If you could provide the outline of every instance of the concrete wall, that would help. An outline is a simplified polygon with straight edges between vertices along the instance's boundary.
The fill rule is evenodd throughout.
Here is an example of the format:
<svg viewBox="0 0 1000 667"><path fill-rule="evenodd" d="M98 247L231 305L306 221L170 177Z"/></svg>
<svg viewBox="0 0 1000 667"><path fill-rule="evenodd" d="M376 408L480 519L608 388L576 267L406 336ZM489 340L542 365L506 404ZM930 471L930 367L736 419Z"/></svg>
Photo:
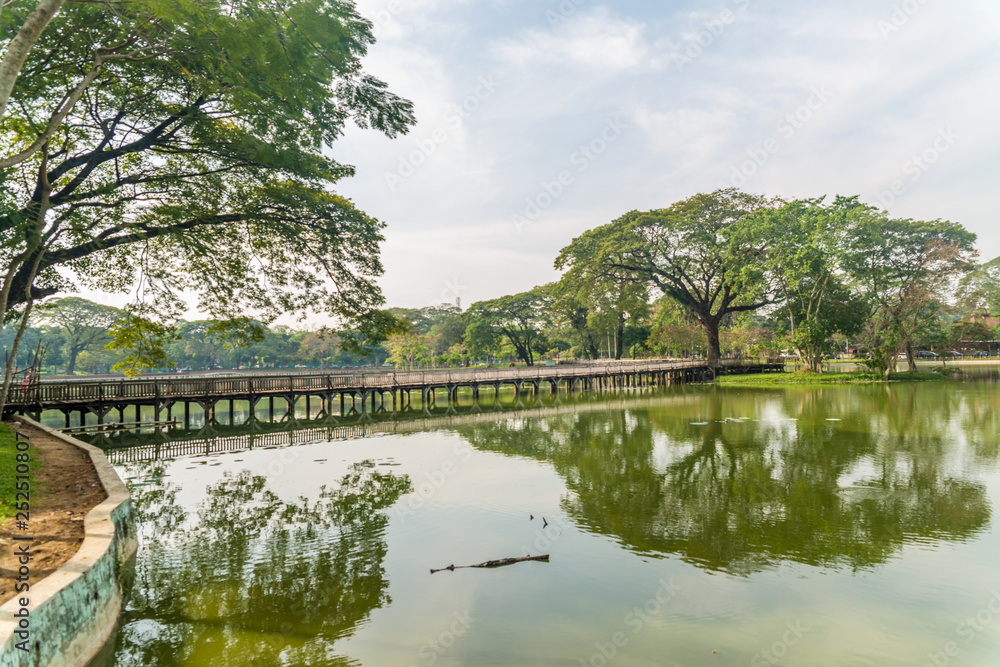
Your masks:
<svg viewBox="0 0 1000 667"><path fill-rule="evenodd" d="M83 667L94 657L113 635L122 604L122 569L138 550L130 493L100 450L42 425L26 417L16 417L13 421L21 421L84 450L91 459L109 497L89 512L84 521L85 539L76 555L55 572L39 582L32 581L28 594L20 594L0 607L0 667ZM14 615L20 608L19 597L29 597L30 627L29 652L14 647L21 640L13 633L18 627Z"/></svg>

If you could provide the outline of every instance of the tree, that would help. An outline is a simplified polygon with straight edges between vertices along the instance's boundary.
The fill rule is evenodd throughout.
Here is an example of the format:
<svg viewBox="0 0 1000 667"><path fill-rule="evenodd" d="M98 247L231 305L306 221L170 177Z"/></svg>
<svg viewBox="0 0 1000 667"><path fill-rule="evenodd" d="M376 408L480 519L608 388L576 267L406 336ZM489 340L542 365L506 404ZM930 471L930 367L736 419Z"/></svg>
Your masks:
<svg viewBox="0 0 1000 667"><path fill-rule="evenodd" d="M448 319L461 313L459 307L446 304L439 306L428 306L420 309L390 308L387 312L410 323L415 331L422 334L427 334L434 328L441 325Z"/></svg>
<svg viewBox="0 0 1000 667"><path fill-rule="evenodd" d="M626 348L626 326L648 319L649 312L649 296L645 285L636 282L630 277L624 277L606 272L602 266L598 248L584 236L576 239L561 251L555 262L555 269L567 270L553 290L554 294L562 303L558 310L567 315L571 324L577 323L573 309L586 308L586 320L591 330L585 333L579 330L581 339L592 345L601 339L601 333L606 333L609 340L613 338L614 351L608 355L620 360Z"/></svg>
<svg viewBox="0 0 1000 667"><path fill-rule="evenodd" d="M814 373L822 370L822 358L827 342L834 334L855 335L862 329L865 314L863 303L844 283L844 273L839 264L846 233L855 219L869 214L869 208L859 202L857 197L838 197L827 207L821 198L792 201L776 209L766 209L743 220L731 241L735 244L750 244L765 248L760 265L765 269L783 304L780 316L787 319L790 338L799 355ZM747 267L753 274L759 267Z"/></svg>
<svg viewBox="0 0 1000 667"><path fill-rule="evenodd" d="M0 59L0 119L5 114L11 92L18 78L30 51L52 19L67 0L40 0L22 22L20 28L15 31L13 22L0 21L0 30L5 46L3 55ZM28 7L28 3L3 2L0 7L7 9L9 5L12 14Z"/></svg>
<svg viewBox="0 0 1000 667"><path fill-rule="evenodd" d="M66 374L71 375L75 372L77 356L83 351L107 344L110 340L109 329L125 315L120 309L95 303L79 297L68 297L45 303L36 310L38 320L55 328L62 333L65 342L66 362Z"/></svg>
<svg viewBox="0 0 1000 667"><path fill-rule="evenodd" d="M332 330L324 327L317 331L309 332L300 343L299 352L300 356L308 358L321 365L325 365L330 363L337 349L340 339Z"/></svg>
<svg viewBox="0 0 1000 667"><path fill-rule="evenodd" d="M156 368L174 368L175 364L166 352L166 345L178 337L173 327L148 320L129 313L115 322L110 329L110 339L105 349L124 353L124 359L111 367L112 372L121 372L128 377L135 377Z"/></svg>
<svg viewBox="0 0 1000 667"><path fill-rule="evenodd" d="M463 343L470 356L476 359L484 359L489 363L498 355L501 345L500 339L496 330L488 320L476 318L471 318L463 337Z"/></svg>
<svg viewBox="0 0 1000 667"><path fill-rule="evenodd" d="M977 236L956 223L938 220L929 222L909 219L890 219L870 207L867 215L858 217L850 231L843 260L845 268L863 289L869 312L863 335L871 356L868 362L871 368L887 378L894 368L897 354L905 348L921 325L931 314L927 309L944 301L945 293L956 278L969 268L975 255L974 243Z"/></svg>
<svg viewBox="0 0 1000 667"><path fill-rule="evenodd" d="M468 324L468 318L460 313L455 313L444 318L433 325L428 333L433 344L433 350L440 354L450 351L457 346L463 346L464 337Z"/></svg>
<svg viewBox="0 0 1000 667"><path fill-rule="evenodd" d="M572 292L566 293L560 289L561 281L554 291L555 299L552 304L551 313L554 327L559 334L571 342L570 349L576 352L577 356L592 359L596 359L600 357L598 333L594 328L589 318L590 310L577 294Z"/></svg>
<svg viewBox="0 0 1000 667"><path fill-rule="evenodd" d="M960 306L965 310L974 314L979 313L1000 313L1000 256L980 265L971 268L962 278L958 287L958 298Z"/></svg>
<svg viewBox="0 0 1000 667"><path fill-rule="evenodd" d="M646 344L658 354L666 356L687 357L706 352L704 331L696 324L692 315L679 304L669 297L663 297L654 303L651 330Z"/></svg>
<svg viewBox="0 0 1000 667"><path fill-rule="evenodd" d="M770 289L758 267L764 251L763 247L731 244L730 239L734 226L755 212L775 206L775 202L730 188L697 195L674 204L668 208L643 212L633 211L604 226L587 232L572 243L587 247L587 253L595 258L604 274L614 278L652 285L677 302L690 313L706 334L709 361L720 359L719 326L728 314L753 311L773 302Z"/></svg>
<svg viewBox="0 0 1000 667"><path fill-rule="evenodd" d="M179 290L197 293L199 309L222 321L254 310L265 320L291 310L322 310L347 320L363 316L383 302L374 280L383 270L378 257L382 225L331 191L331 186L354 171L325 155L348 121L395 136L413 124L412 105L389 92L384 83L363 71L360 60L373 40L370 24L349 3L303 0L215 2L211 0L131 0L127 2L70 2L51 18L25 56L0 125L0 135L13 152L31 153L5 173L0 195L0 255L3 265L0 313L64 291L73 283L109 291L135 290L144 298L134 320L172 322L180 307ZM53 103L63 115L52 125ZM72 105L58 105L76 95Z"/></svg>
<svg viewBox="0 0 1000 667"><path fill-rule="evenodd" d="M538 344L543 340L542 330L550 323L548 309L551 301L550 294L551 286L541 286L529 291L492 300L475 303L469 309L469 317L482 324L474 330L474 334L481 334L480 327L492 327L509 342L518 358L522 360L529 366L533 366Z"/></svg>
<svg viewBox="0 0 1000 667"><path fill-rule="evenodd" d="M390 360L409 371L416 365L423 362L427 359L429 352L424 335L414 331L406 333L396 334L389 338L385 344L391 355Z"/></svg>

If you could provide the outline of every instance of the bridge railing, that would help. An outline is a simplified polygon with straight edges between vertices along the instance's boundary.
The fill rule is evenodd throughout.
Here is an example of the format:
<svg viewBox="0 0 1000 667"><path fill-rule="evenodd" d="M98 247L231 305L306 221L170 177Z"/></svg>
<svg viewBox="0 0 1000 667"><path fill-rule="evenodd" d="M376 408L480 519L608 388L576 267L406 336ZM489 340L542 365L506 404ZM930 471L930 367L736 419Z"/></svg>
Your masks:
<svg viewBox="0 0 1000 667"><path fill-rule="evenodd" d="M222 378L187 378L53 382L41 382L26 388L12 387L8 404L53 404L91 402L104 404L125 403L137 400L245 395L259 395L357 389L386 389L496 382L552 380L558 378L609 376L629 373L658 372L709 367L706 361L693 360L689 361L624 361L528 367L430 371L392 371L381 373L238 376ZM717 362L721 366L760 365L771 361L735 359Z"/></svg>

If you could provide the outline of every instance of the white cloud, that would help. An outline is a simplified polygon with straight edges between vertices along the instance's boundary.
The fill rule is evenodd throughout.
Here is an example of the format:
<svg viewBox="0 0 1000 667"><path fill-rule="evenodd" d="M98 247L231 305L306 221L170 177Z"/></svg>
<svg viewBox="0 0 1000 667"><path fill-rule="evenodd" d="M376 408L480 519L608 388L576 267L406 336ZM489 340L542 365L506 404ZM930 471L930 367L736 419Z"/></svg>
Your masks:
<svg viewBox="0 0 1000 667"><path fill-rule="evenodd" d="M525 31L516 39L502 41L497 48L499 58L525 68L546 64L582 67L602 72L636 70L659 66L660 61L644 37L645 24L640 21L616 18L603 6L589 12L578 12L558 23L550 30L529 29Z"/></svg>

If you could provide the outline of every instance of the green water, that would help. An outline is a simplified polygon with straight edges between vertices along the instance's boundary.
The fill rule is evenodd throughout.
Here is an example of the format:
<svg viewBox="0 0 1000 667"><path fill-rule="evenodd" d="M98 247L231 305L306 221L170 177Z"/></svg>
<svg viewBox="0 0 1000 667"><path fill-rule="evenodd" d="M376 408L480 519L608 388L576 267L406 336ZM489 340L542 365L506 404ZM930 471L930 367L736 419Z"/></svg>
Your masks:
<svg viewBox="0 0 1000 667"><path fill-rule="evenodd" d="M1000 497L1000 407L995 376L983 372L966 382L832 387L724 388L702 385L610 396L543 397L535 407L428 420L412 432L118 465L133 486L142 535L135 578L109 665L143 665L594 665L892 665L1000 666L1000 535L993 521ZM550 554L550 562L527 562L496 569L428 570L527 554Z"/></svg>

